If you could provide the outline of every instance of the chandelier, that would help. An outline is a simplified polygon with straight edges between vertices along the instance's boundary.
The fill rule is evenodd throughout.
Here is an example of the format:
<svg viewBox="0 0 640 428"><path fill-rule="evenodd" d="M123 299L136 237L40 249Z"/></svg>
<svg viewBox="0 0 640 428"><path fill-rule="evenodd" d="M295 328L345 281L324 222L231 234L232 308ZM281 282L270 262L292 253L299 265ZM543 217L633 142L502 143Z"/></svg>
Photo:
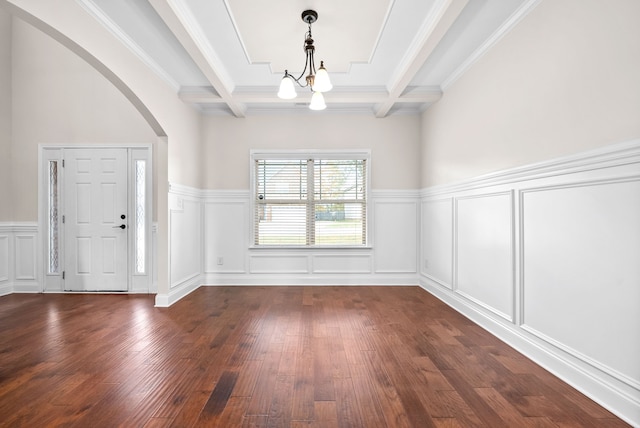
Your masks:
<svg viewBox="0 0 640 428"><path fill-rule="evenodd" d="M315 49L311 31L311 25L317 20L318 16L317 12L313 10L305 10L301 15L303 22L308 23L308 30L305 35L304 48L306 56L305 65L303 70L299 77L295 77L286 70L279 87L278 97L282 99L294 99L297 95L294 82L301 87L309 87L313 93L309 107L312 110L322 110L326 108L325 100L322 93L331 90L332 86L326 69L322 60L320 63L320 67L316 70L314 59L314 53ZM302 84L301 80L307 71L308 73Z"/></svg>

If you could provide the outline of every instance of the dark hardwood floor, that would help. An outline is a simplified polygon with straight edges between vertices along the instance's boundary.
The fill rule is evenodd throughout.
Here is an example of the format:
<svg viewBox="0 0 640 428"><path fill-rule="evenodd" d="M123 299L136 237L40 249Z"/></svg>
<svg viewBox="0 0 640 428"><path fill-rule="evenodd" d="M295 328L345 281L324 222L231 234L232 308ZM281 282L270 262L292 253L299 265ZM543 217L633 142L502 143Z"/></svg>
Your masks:
<svg viewBox="0 0 640 428"><path fill-rule="evenodd" d="M0 298L0 426L141 427L176 426L273 427L613 427L628 425L418 287L202 287L170 308L153 308L153 296L117 295L11 295Z"/></svg>

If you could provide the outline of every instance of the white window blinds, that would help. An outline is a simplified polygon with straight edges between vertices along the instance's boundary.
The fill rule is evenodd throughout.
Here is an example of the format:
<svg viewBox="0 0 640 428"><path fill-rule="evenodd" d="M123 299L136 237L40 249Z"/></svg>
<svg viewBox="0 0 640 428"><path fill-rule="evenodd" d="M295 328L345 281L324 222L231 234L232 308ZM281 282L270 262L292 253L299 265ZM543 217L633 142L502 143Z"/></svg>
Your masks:
<svg viewBox="0 0 640 428"><path fill-rule="evenodd" d="M258 246L356 246L366 244L366 195L367 159L259 159L255 158L255 201L254 244Z"/></svg>

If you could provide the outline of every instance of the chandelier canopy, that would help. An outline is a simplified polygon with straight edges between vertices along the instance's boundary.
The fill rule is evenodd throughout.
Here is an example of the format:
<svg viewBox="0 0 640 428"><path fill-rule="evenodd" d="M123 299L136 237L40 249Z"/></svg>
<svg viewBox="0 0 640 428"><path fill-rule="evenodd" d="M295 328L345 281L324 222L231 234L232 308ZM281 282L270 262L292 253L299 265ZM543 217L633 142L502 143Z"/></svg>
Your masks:
<svg viewBox="0 0 640 428"><path fill-rule="evenodd" d="M308 30L305 34L304 49L306 57L304 68L300 76L296 78L286 70L284 75L281 81L278 93L278 97L282 99L294 99L297 95L294 82L301 87L309 87L313 93L309 107L311 110L322 110L327 107L324 101L323 92L331 91L332 87L329 76L322 60L319 67L316 71L314 56L315 49L311 31L311 25L317 20L318 16L317 12L313 10L306 10L301 15L302 19L308 26ZM301 84L302 77L308 72L305 78Z"/></svg>

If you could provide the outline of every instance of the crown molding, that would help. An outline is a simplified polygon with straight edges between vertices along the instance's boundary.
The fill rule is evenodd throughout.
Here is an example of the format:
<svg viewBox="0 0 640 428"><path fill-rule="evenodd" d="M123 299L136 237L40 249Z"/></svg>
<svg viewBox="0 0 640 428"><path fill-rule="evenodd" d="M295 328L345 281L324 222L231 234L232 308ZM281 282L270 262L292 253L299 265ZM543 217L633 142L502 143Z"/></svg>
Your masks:
<svg viewBox="0 0 640 428"><path fill-rule="evenodd" d="M503 25L499 28L457 68L453 72L449 77L445 79L441 85L443 91L447 90L452 85L509 32L537 6L542 0L528 0L517 9L503 24Z"/></svg>
<svg viewBox="0 0 640 428"><path fill-rule="evenodd" d="M128 35L91 0L76 0L85 10L99 22L117 39L146 65L158 76L167 83L168 83L175 92L179 91L180 84L175 80L152 58L136 43Z"/></svg>

